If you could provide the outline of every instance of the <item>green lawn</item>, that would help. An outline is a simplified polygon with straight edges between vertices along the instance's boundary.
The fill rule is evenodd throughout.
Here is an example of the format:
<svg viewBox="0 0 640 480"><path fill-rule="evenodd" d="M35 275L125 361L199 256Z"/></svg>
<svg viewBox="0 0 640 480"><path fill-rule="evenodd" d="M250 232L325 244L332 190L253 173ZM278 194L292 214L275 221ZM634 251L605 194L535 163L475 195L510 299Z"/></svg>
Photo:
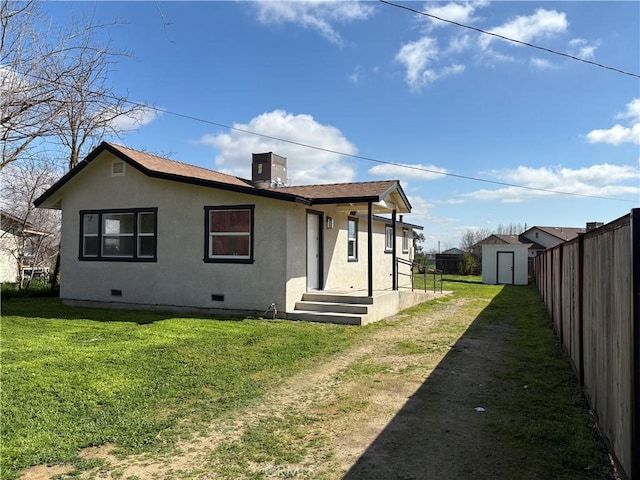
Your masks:
<svg viewBox="0 0 640 480"><path fill-rule="evenodd" d="M535 287L507 287L482 285L479 277L444 276L443 290L454 291L452 296L432 300L404 312L400 318L359 328L311 323L249 319L240 320L208 319L153 312L119 311L64 307L58 299L19 297L3 299L0 338L2 358L0 412L0 478L13 480L21 468L46 463L69 463L84 466L77 453L84 447L113 443L121 454L170 448L176 439L196 434L220 417L261 401L264 394L281 381L356 342L367 342L370 335L444 308L452 298L466 298L460 318L448 318L434 325L427 337L403 340L388 346L398 356L412 357L428 349L443 349L444 354L460 335L471 336L495 323L511 329L504 365L492 380L483 403L494 415L489 434L497 436L509 454L501 463L541 474L529 478L605 478L606 454L567 360L560 348ZM238 465L262 454L255 445L269 449L275 464L294 463L313 452L313 439L300 440L305 424L316 420L284 415L283 419L268 418L261 431L248 429L237 446L215 454L236 458ZM400 376L404 373L355 362L345 372L368 383L374 376ZM233 472L224 478L235 478Z"/></svg>
<svg viewBox="0 0 640 480"><path fill-rule="evenodd" d="M127 453L164 441L163 435L187 434L227 411L257 400L271 386L309 364L311 360L346 347L361 333L359 329L330 325L263 320L220 320L182 317L169 314L70 308L51 298L14 298L2 302L1 336L2 362L1 433L0 466L2 478L14 478L19 469L35 464L64 462L74 459L81 448L112 442Z"/></svg>

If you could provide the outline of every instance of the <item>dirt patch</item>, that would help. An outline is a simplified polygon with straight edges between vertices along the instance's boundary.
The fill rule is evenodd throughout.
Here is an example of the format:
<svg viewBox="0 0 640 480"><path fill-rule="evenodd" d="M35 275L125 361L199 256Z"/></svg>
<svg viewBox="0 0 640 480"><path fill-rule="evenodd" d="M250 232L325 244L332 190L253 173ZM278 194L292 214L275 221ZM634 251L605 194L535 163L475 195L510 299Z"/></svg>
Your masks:
<svg viewBox="0 0 640 480"><path fill-rule="evenodd" d="M23 480L47 480L63 474L68 473L73 470L73 466L59 465L38 465L25 470L23 472L20 478Z"/></svg>

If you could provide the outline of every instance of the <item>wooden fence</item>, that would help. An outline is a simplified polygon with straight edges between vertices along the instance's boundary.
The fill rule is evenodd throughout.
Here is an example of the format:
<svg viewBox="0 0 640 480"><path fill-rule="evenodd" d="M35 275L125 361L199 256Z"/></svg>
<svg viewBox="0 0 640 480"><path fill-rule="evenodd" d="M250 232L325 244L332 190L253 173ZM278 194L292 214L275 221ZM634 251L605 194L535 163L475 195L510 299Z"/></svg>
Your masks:
<svg viewBox="0 0 640 480"><path fill-rule="evenodd" d="M630 214L546 251L534 259L534 278L560 340L568 354L591 408L597 416L599 427L623 477L640 480L640 209L633 209Z"/></svg>

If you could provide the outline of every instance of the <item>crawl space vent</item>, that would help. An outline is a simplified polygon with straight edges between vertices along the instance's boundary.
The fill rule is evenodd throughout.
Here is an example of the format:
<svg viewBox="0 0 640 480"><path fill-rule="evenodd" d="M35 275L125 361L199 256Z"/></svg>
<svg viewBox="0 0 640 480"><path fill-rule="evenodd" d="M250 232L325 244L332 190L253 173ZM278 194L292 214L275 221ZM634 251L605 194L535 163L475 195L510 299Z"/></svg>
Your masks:
<svg viewBox="0 0 640 480"><path fill-rule="evenodd" d="M124 161L116 161L112 163L111 177L112 176L124 176L125 174L125 165Z"/></svg>

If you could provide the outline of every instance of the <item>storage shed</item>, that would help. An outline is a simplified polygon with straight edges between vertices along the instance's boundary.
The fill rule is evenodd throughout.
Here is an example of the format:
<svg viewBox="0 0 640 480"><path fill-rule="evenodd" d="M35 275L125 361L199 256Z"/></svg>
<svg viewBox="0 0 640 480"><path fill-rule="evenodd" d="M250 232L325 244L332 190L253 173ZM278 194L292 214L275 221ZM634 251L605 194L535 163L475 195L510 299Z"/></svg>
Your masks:
<svg viewBox="0 0 640 480"><path fill-rule="evenodd" d="M524 285L528 284L528 251L530 244L522 243L498 244L482 244L482 283L489 284Z"/></svg>

